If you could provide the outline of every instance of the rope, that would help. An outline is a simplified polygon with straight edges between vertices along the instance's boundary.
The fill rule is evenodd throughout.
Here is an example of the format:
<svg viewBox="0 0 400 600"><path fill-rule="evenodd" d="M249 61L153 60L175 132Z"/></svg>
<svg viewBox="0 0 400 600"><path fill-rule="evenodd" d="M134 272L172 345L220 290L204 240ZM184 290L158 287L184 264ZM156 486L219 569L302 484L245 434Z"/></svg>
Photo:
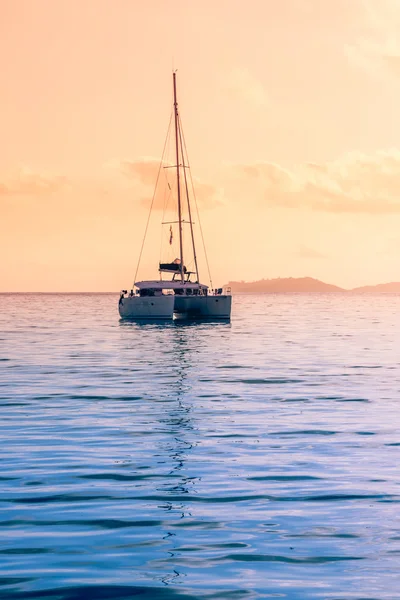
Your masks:
<svg viewBox="0 0 400 600"><path fill-rule="evenodd" d="M168 206L169 200L172 193L172 189L168 180L168 169L163 169L164 173L165 181L166 185L164 188L163 213L162 216L162 224L165 220L166 213ZM166 235L162 233L164 232L163 225L161 224L160 246L159 259L159 263L163 262L162 261L162 257L164 241L164 238L167 239ZM169 150L171 138L171 126L169 126L167 136L166 152L165 156L169 157ZM171 113L170 120L170 125L172 118L172 111Z"/></svg>
<svg viewBox="0 0 400 600"><path fill-rule="evenodd" d="M169 135L172 117L172 111L171 114L166 137L164 144L161 161L159 167L154 191L147 220L145 231L142 243L138 261L132 288L132 290L135 285L136 279L139 268L144 246L150 220L152 209L154 202L156 194L158 182L162 166L165 151Z"/></svg>
<svg viewBox="0 0 400 600"><path fill-rule="evenodd" d="M187 165L189 169L190 179L193 192L194 201L195 201L196 212L199 224L199 226L206 262L211 289L213 289L211 274L209 266L208 258L205 245L202 227L198 207L192 175L187 151L185 138L183 130L183 127L181 127L183 142L185 153L187 160ZM181 121L181 116L180 119Z"/></svg>

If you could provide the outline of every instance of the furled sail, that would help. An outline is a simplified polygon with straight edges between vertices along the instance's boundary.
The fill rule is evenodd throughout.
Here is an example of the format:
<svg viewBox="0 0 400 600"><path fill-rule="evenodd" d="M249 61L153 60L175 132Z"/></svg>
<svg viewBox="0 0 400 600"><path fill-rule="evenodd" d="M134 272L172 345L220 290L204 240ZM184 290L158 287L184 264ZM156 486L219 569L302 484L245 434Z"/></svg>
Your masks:
<svg viewBox="0 0 400 600"><path fill-rule="evenodd" d="M163 272L165 272L180 273L181 267L181 262L179 258L177 258L171 263L160 263L159 266L159 270ZM183 268L183 272L187 274L187 270L185 266Z"/></svg>

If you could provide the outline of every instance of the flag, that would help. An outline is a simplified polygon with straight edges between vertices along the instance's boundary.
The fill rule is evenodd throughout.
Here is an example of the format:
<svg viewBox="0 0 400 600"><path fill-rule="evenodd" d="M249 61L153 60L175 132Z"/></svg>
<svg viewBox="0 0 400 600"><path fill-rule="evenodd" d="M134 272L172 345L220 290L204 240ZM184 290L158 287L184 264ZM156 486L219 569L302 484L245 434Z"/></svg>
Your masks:
<svg viewBox="0 0 400 600"><path fill-rule="evenodd" d="M173 239L173 234L172 225L170 225L170 236L169 243L171 246Z"/></svg>

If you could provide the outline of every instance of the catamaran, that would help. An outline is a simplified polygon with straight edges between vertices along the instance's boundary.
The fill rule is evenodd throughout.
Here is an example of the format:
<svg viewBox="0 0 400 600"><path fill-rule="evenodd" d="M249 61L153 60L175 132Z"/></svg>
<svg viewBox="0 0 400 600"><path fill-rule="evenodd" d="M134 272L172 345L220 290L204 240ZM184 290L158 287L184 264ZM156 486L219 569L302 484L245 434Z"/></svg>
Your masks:
<svg viewBox="0 0 400 600"><path fill-rule="evenodd" d="M173 104L175 148L175 165L164 165L165 144L159 171L160 175L161 167L175 170L174 190L177 198L177 220L162 222L162 225L169 225L169 245L173 244L173 224L178 225L179 249L179 257L169 261L159 261L159 280L136 281L140 261L147 232L148 220L140 253L133 286L129 294L127 290L122 290L119 299L119 313L122 319L171 319L175 318L229 320L231 315L231 307L232 299L229 288L213 288L200 282L192 215L192 210L189 192L188 177L189 165L177 100L176 72L173 72ZM183 226L189 225L191 246L189 266L185 265ZM187 220L183 217L184 199L186 199ZM168 188L172 194L172 188L168 181ZM169 278L163 279L163 275Z"/></svg>

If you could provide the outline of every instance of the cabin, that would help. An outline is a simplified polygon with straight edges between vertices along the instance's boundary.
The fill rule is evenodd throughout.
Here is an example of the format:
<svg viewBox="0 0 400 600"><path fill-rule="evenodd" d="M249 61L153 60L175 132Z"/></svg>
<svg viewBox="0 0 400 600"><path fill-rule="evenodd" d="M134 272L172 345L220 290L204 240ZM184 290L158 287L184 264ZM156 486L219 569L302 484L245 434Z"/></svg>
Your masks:
<svg viewBox="0 0 400 600"><path fill-rule="evenodd" d="M136 286L139 291L139 295L142 297L147 296L159 296L165 294L173 294L179 296L208 296L208 286L202 284L178 280L172 280L166 281L160 280L158 281L145 281L137 282Z"/></svg>

